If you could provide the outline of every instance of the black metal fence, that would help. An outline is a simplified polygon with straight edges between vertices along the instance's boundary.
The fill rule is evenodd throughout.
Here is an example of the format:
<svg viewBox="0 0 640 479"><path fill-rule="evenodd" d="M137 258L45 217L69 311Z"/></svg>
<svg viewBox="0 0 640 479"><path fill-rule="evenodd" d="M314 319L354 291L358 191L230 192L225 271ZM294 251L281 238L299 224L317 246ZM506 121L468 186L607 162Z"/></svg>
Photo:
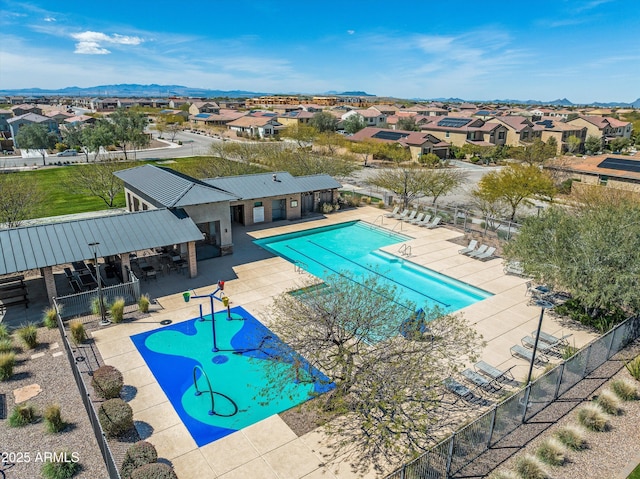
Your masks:
<svg viewBox="0 0 640 479"><path fill-rule="evenodd" d="M527 386L493 408L471 423L462 428L418 458L404 465L389 475L386 479L448 479L488 449L548 406L563 394L589 375L632 341L640 336L640 316L628 319L604 335L594 340L574 355L532 382Z"/></svg>
<svg viewBox="0 0 640 479"><path fill-rule="evenodd" d="M78 388L93 430L97 443L99 447L109 475L109 479L120 479L120 475L112 453L110 449L104 432L101 426L96 412L82 374L79 369L77 362L80 359L74 353L74 349L70 343L61 317L58 303L54 299L54 304L57 314L57 322L60 333L62 337L65 350Z"/></svg>

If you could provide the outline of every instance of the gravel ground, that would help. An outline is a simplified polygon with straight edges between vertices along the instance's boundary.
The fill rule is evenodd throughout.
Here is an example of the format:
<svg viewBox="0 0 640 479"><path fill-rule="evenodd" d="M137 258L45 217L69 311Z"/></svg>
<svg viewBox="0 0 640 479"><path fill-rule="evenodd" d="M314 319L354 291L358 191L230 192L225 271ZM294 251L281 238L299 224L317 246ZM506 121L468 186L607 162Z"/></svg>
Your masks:
<svg viewBox="0 0 640 479"><path fill-rule="evenodd" d="M609 431L600 433L587 431L586 436L588 449L581 452L568 452L566 465L556 467L546 466L551 479L586 479L607 478L616 479L622 473L632 460L638 457L638 451L640 447L640 400L621 403L624 411L621 416L609 416L611 427ZM558 428L570 424L577 424L576 410L573 410L508 460L496 470L511 469L519 457L526 453L534 454L540 443L546 439L551 437ZM613 377L618 378L632 378L624 367ZM609 380L604 385L594 392L593 397L597 396L601 391L608 388Z"/></svg>
<svg viewBox="0 0 640 479"><path fill-rule="evenodd" d="M22 428L9 428L8 418L0 420L0 451L12 465L5 466L6 479L33 479L42 477L40 472L43 462L44 454L57 452L64 449L77 454L81 468L75 478L97 479L109 477L78 390L58 329L39 328L38 333L39 346L34 350L25 350L14 333L13 341L17 352L17 363L12 379L0 383L0 394L6 394L7 416L11 414L15 404L13 390L36 383L42 388L42 392L26 402L35 406L38 413L42 414L48 405L56 403L60 405L63 419L69 424L60 434L50 434L45 431L45 425L42 420ZM31 357L43 353L41 357Z"/></svg>

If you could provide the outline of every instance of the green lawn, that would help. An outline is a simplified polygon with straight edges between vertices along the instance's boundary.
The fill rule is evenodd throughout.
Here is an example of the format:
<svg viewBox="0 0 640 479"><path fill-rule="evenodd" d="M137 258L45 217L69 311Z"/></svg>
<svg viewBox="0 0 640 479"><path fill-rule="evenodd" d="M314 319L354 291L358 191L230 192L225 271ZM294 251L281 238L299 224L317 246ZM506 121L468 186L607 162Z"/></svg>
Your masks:
<svg viewBox="0 0 640 479"><path fill-rule="evenodd" d="M632 472L628 477L627 479L640 479L640 465L638 465Z"/></svg>
<svg viewBox="0 0 640 479"><path fill-rule="evenodd" d="M45 217L77 213L103 210L109 207L98 197L74 193L69 189L68 184L72 179L75 165L62 166L64 167L48 168L16 173L16 175L29 177L36 181L43 197L43 202L36 212L35 217ZM170 167L188 174L201 159L201 157L189 157L172 160L177 163L166 164ZM163 164L165 160L122 162L122 169L148 164ZM120 193L116 199L116 206L122 208L125 204L124 193Z"/></svg>

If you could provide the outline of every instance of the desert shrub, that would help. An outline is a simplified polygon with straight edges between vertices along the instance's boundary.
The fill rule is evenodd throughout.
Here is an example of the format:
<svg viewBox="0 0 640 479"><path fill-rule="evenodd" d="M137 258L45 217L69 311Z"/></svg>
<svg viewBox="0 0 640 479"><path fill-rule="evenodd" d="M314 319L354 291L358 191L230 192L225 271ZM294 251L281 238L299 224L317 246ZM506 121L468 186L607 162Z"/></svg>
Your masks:
<svg viewBox="0 0 640 479"><path fill-rule="evenodd" d="M574 356L579 350L579 348L571 345L567 345L563 347L561 352L561 356L563 360L567 360Z"/></svg>
<svg viewBox="0 0 640 479"><path fill-rule="evenodd" d="M43 322L45 326L49 329L55 329L57 326L57 313L55 308L51 307L44 310L43 315Z"/></svg>
<svg viewBox="0 0 640 479"><path fill-rule="evenodd" d="M592 431L598 432L602 432L607 430L609 426L608 417L601 407L594 403L587 404L578 409L577 416L579 423L586 428Z"/></svg>
<svg viewBox="0 0 640 479"><path fill-rule="evenodd" d="M577 451L585 449L587 446L584 429L576 425L568 425L558 429L555 433L555 437L563 444L570 449Z"/></svg>
<svg viewBox="0 0 640 479"><path fill-rule="evenodd" d="M50 433L56 433L62 431L66 427L66 423L62 420L60 406L56 404L53 404L48 406L45 410L44 414L44 418L46 430Z"/></svg>
<svg viewBox="0 0 640 479"><path fill-rule="evenodd" d="M9 418L9 425L12 427L22 427L34 422L37 420L37 415L34 406L27 404L20 404L15 406Z"/></svg>
<svg viewBox="0 0 640 479"><path fill-rule="evenodd" d="M602 409L602 410L608 414L615 415L619 415L623 412L620 404L620 400L616 394L612 391L607 389L602 391L597 397L596 402Z"/></svg>
<svg viewBox="0 0 640 479"><path fill-rule="evenodd" d="M108 436L113 437L120 436L133 428L133 413L131 407L126 402L119 398L115 398L108 400L101 404L98 413L98 417L103 430Z"/></svg>
<svg viewBox="0 0 640 479"><path fill-rule="evenodd" d="M76 461L74 456L68 451L59 451L55 453L53 460L49 460L44 463L41 470L42 476L46 479L68 479L74 476L80 470L80 464Z"/></svg>
<svg viewBox="0 0 640 479"><path fill-rule="evenodd" d="M4 339L0 339L0 354L4 353L8 353L13 351L13 343L11 339L10 338L6 338Z"/></svg>
<svg viewBox="0 0 640 479"><path fill-rule="evenodd" d="M638 356L637 356L632 360L626 363L625 366L628 371L635 380L640 381L640 355Z"/></svg>
<svg viewBox="0 0 640 479"><path fill-rule="evenodd" d="M18 329L18 335L22 340L25 344L28 349L32 349L36 347L38 343L37 338L37 328L34 324L29 324Z"/></svg>
<svg viewBox="0 0 640 479"><path fill-rule="evenodd" d="M123 387L123 377L120 371L113 366L105 365L97 369L93 374L91 383L97 395L104 399L109 399L118 398Z"/></svg>
<svg viewBox="0 0 640 479"><path fill-rule="evenodd" d="M15 364L15 353L11 352L0 353L0 382L9 379L13 375L13 371Z"/></svg>
<svg viewBox="0 0 640 479"><path fill-rule="evenodd" d="M155 448L151 443L144 441L138 441L127 449L121 468L120 473L122 479L131 479L131 476L134 470L144 465L157 462L157 452Z"/></svg>
<svg viewBox="0 0 640 479"><path fill-rule="evenodd" d="M96 296L92 298L91 303L91 313L97 316L100 316L101 312L100 307L100 300L99 296ZM105 312L109 310L110 309L110 305L109 305L107 300L103 296L102 301L102 302L104 309Z"/></svg>
<svg viewBox="0 0 640 479"><path fill-rule="evenodd" d="M124 298L117 298L110 307L111 319L115 323L119 323L123 321L124 317L124 312L125 302Z"/></svg>
<svg viewBox="0 0 640 479"><path fill-rule="evenodd" d="M509 470L505 470L501 471L498 471L489 476L489 479L520 479L519 475L513 471Z"/></svg>
<svg viewBox="0 0 640 479"><path fill-rule="evenodd" d="M638 399L638 388L635 383L630 380L626 379L614 379L610 384L611 388L621 400L625 401L634 400Z"/></svg>
<svg viewBox="0 0 640 479"><path fill-rule="evenodd" d="M134 470L131 476L131 479L177 479L177 476L171 467L164 463L150 463Z"/></svg>
<svg viewBox="0 0 640 479"><path fill-rule="evenodd" d="M542 442L538 447L536 451L536 455L540 460L546 464L554 466L559 466L564 464L566 458L565 455L566 449L562 442L555 438L552 437Z"/></svg>
<svg viewBox="0 0 640 479"><path fill-rule="evenodd" d="M525 454L515 462L515 471L519 474L522 479L548 479L549 476L544 467L543 463L536 457L530 454Z"/></svg>
<svg viewBox="0 0 640 479"><path fill-rule="evenodd" d="M10 334L6 325L0 324L0 339L6 339L10 338Z"/></svg>
<svg viewBox="0 0 640 479"><path fill-rule="evenodd" d="M148 313L150 304L150 299L148 294L143 294L140 298L138 302L139 310L143 313Z"/></svg>
<svg viewBox="0 0 640 479"><path fill-rule="evenodd" d="M72 340L76 345L82 343L86 338L86 333L84 325L81 320L77 319L73 319L75 320L70 321L69 326Z"/></svg>

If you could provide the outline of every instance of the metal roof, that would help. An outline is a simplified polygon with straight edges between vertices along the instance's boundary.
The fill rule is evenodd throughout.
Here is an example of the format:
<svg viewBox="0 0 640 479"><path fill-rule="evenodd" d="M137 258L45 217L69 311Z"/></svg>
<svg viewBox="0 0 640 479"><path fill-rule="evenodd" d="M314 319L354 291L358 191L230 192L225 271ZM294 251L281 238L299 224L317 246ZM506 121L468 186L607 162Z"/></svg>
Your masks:
<svg viewBox="0 0 640 479"><path fill-rule="evenodd" d="M152 165L141 166L115 172L114 175L121 179L130 187L152 199L162 206L169 208L236 200L235 196L216 187L167 168L163 168Z"/></svg>
<svg viewBox="0 0 640 479"><path fill-rule="evenodd" d="M233 193L243 199L254 199L330 189L340 188L341 184L327 174L293 177L289 172L277 172L260 174L204 179L206 183Z"/></svg>
<svg viewBox="0 0 640 479"><path fill-rule="evenodd" d="M89 243L98 242L97 253L101 257L200 240L203 235L193 221L179 209L176 213L166 209L158 209L48 224L0 230L0 275L91 259L94 255Z"/></svg>

